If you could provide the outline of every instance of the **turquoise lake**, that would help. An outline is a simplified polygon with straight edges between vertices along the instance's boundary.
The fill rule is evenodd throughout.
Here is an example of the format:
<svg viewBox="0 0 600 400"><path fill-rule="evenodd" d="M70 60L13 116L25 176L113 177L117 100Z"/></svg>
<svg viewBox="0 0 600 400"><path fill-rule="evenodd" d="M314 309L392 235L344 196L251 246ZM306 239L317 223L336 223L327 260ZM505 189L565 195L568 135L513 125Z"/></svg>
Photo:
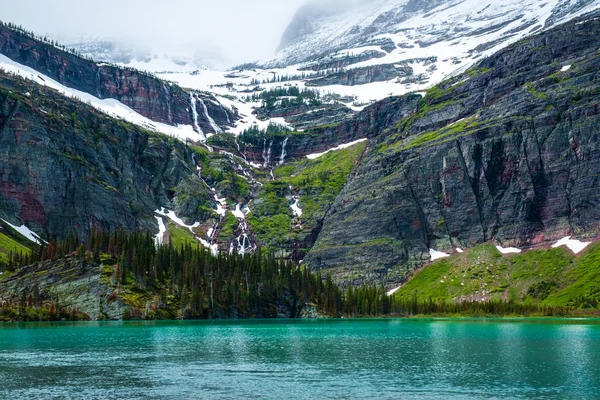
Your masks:
<svg viewBox="0 0 600 400"><path fill-rule="evenodd" d="M570 320L355 320L295 321L57 323L0 325L0 398L224 398L262 398L285 399L320 398L435 399L514 399L600 399L600 321Z"/></svg>

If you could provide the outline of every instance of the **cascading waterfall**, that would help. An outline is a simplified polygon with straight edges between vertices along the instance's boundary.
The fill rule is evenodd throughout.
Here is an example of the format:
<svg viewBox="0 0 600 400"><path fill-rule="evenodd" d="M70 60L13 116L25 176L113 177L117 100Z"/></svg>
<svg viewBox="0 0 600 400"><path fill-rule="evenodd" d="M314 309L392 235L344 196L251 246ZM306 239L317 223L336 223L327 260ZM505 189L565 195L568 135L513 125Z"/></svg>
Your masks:
<svg viewBox="0 0 600 400"><path fill-rule="evenodd" d="M199 133L202 137L202 141L206 141L206 136L200 127L198 121L198 114L197 110L196 99L193 93L191 91L190 93L190 98L191 108L193 116L193 126L195 131Z"/></svg>
<svg viewBox="0 0 600 400"><path fill-rule="evenodd" d="M171 95L170 90L165 83L164 85L163 83L163 88L165 92L167 99L166 98L167 102L168 120L169 124L172 124L173 122L173 118L171 104Z"/></svg>
<svg viewBox="0 0 600 400"><path fill-rule="evenodd" d="M247 164L248 160L247 162L247 157L245 155L241 150L240 144L239 143L236 137L235 141L238 151L241 155Z"/></svg>
<svg viewBox="0 0 600 400"><path fill-rule="evenodd" d="M215 134L216 133L221 133L222 131L220 127L216 124L213 118L209 115L207 107L203 100L199 97L198 96L198 101L199 101L202 107L205 116L212 128Z"/></svg>
<svg viewBox="0 0 600 400"><path fill-rule="evenodd" d="M238 227L240 234L231 242L229 251L232 255L234 251L237 251L237 254L243 255L251 253L256 250L256 246L252 242L249 229L247 224L245 221L241 221Z"/></svg>
<svg viewBox="0 0 600 400"><path fill-rule="evenodd" d="M99 68L97 68L96 75L96 80L97 96L98 98L102 98L101 91L100 93L101 81L101 69Z"/></svg>
<svg viewBox="0 0 600 400"><path fill-rule="evenodd" d="M271 159L272 152L273 140L271 140L267 151L263 150L263 158L265 162L264 161L264 165L265 169L269 164ZM266 144L266 137L265 139L265 146Z"/></svg>
<svg viewBox="0 0 600 400"><path fill-rule="evenodd" d="M284 164L286 155L287 155L286 150L286 146L288 142L289 138L290 137L286 137L282 145L282 151L279 163L279 165L283 165Z"/></svg>

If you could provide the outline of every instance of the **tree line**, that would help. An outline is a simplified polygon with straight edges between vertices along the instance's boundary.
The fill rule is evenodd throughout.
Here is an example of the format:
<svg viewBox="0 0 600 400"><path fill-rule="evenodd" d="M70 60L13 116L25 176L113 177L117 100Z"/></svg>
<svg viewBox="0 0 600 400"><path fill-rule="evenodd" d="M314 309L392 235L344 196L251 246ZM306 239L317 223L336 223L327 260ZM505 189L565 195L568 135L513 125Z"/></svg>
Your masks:
<svg viewBox="0 0 600 400"><path fill-rule="evenodd" d="M431 315L567 315L569 308L498 301L456 303L426 299L388 296L384 288L376 285L349 286L345 291L329 277L291 261L277 258L272 254L259 250L250 255L224 254L214 255L203 247L188 244L178 247L170 245L156 245L154 236L150 233L130 233L120 230L111 233L101 230L93 230L87 242L81 244L71 231L64 240L53 239L49 243L37 246L28 254L11 255L8 271L16 271L25 266L37 263L54 262L68 257L78 261L83 265L111 265L110 278L112 285L122 291L149 294L167 309L163 314L145 314L143 304L138 304L128 317L143 318L181 318L276 317L280 316L299 317L302 310L312 306L319 314L334 317L365 317ZM37 305L31 298L22 298L17 305L23 309ZM77 315L76 311L56 309L55 313Z"/></svg>

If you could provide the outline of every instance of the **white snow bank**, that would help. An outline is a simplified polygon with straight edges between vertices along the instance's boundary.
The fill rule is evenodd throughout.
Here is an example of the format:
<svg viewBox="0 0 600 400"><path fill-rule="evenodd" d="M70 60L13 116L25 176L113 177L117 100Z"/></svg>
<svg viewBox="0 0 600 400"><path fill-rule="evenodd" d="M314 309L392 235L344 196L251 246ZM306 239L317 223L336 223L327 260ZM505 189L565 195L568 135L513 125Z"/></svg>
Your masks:
<svg viewBox="0 0 600 400"><path fill-rule="evenodd" d="M242 212L240 204L237 204L236 207L237 208L233 211L231 211L234 216L238 219L241 220L245 220L245 216L244 212Z"/></svg>
<svg viewBox="0 0 600 400"><path fill-rule="evenodd" d="M348 143L340 145L334 148L333 148L321 153L316 153L308 155L307 154L307 158L313 160L318 158L332 151L334 151L341 150L362 142L367 141L366 137L365 139L361 139Z"/></svg>
<svg viewBox="0 0 600 400"><path fill-rule="evenodd" d="M390 296L397 292L402 286L400 286L396 288L391 290L386 293L388 297L389 296Z"/></svg>
<svg viewBox="0 0 600 400"><path fill-rule="evenodd" d="M456 248L456 251L459 253L464 253L464 250L460 248Z"/></svg>
<svg viewBox="0 0 600 400"><path fill-rule="evenodd" d="M225 198L220 198L215 194L214 199L219 203L216 211L218 215L222 216L220 217L225 217L225 216L227 212L227 203ZM215 190L214 188L213 191Z"/></svg>
<svg viewBox="0 0 600 400"><path fill-rule="evenodd" d="M553 245L552 248L559 248L557 247L565 246L570 249L573 253L577 254L584 250L585 248L591 244L591 242L582 242L578 240L571 239L571 237L570 236L562 239Z"/></svg>
<svg viewBox="0 0 600 400"><path fill-rule="evenodd" d="M201 224L198 222L192 225L188 225L184 223L184 222L181 218L177 217L174 211L170 211L165 209L166 208L161 208L160 210L156 210L155 213L169 218L171 221L180 226L189 230L193 234L194 234L193 229L198 228Z"/></svg>
<svg viewBox="0 0 600 400"><path fill-rule="evenodd" d="M300 207L299 204L300 198L298 197L294 197L295 202L294 203L290 205L290 207L295 217L300 217L303 215L303 211Z"/></svg>
<svg viewBox="0 0 600 400"><path fill-rule="evenodd" d="M567 66L563 66L561 69L561 72L565 72L571 69L571 65L565 65Z"/></svg>
<svg viewBox="0 0 600 400"><path fill-rule="evenodd" d="M433 249L431 249L430 248L429 253L431 257L431 261L433 261L444 258L448 257L451 255L441 252L437 251Z"/></svg>
<svg viewBox="0 0 600 400"><path fill-rule="evenodd" d="M1 220L5 222L5 223L18 232L23 236L32 242L41 244L45 242L34 232L28 228L24 225L18 226L14 225L3 219Z"/></svg>
<svg viewBox="0 0 600 400"><path fill-rule="evenodd" d="M196 238L201 244L201 245L207 249L211 250L211 254L214 256L217 256L219 252L218 245L219 244L211 244L207 241L201 238L196 236Z"/></svg>
<svg viewBox="0 0 600 400"><path fill-rule="evenodd" d="M508 248L504 248L500 246L496 246L497 249L500 253L505 254L517 254L522 252L522 250L517 248L510 247Z"/></svg>

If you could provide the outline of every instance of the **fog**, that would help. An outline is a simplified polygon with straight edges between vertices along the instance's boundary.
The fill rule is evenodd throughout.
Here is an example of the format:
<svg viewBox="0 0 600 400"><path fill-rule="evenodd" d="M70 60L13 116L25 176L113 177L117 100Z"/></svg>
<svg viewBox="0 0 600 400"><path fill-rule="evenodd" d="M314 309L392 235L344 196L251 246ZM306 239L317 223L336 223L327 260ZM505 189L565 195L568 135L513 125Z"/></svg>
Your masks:
<svg viewBox="0 0 600 400"><path fill-rule="evenodd" d="M175 55L204 55L208 62L219 67L268 58L275 52L284 31L298 9L307 1L303 0L104 0L95 2L78 0L0 0L2 4L2 21L18 23L28 30L56 39L64 43L72 43L82 40L99 39L123 43L138 50ZM345 2L337 0L341 5ZM332 0L317 0L327 2Z"/></svg>

